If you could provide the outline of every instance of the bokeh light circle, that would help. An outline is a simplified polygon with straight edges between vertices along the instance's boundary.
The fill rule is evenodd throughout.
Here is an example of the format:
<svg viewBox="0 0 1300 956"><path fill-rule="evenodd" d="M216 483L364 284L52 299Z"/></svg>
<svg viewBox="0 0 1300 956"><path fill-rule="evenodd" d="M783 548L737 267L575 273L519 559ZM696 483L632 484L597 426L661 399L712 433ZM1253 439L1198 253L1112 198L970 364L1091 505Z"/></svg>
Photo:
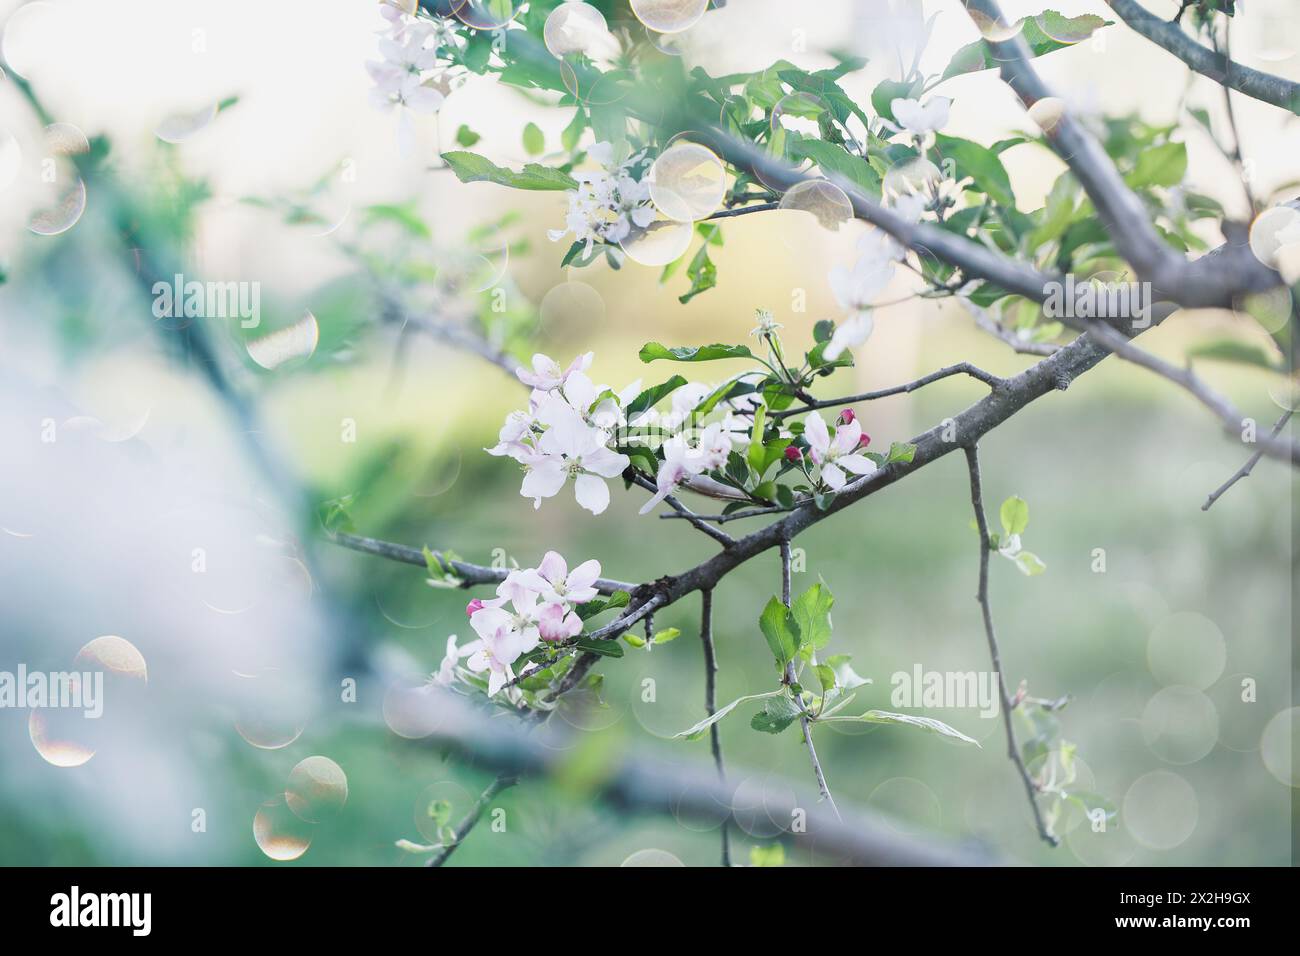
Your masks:
<svg viewBox="0 0 1300 956"><path fill-rule="evenodd" d="M291 812L283 794L261 804L254 817L253 832L255 841L260 850L270 859L279 862L289 862L300 858L310 847L312 839L312 826Z"/></svg>
<svg viewBox="0 0 1300 956"><path fill-rule="evenodd" d="M639 21L649 30L661 34L671 34L683 32L698 23L707 10L709 0L629 0L632 11Z"/></svg>
<svg viewBox="0 0 1300 956"><path fill-rule="evenodd" d="M495 30L500 29L512 21L523 5L522 0L460 0L454 11L454 15L468 26L478 30Z"/></svg>
<svg viewBox="0 0 1300 956"><path fill-rule="evenodd" d="M1194 688L1168 685L1150 698L1142 714L1141 725L1144 740L1150 750L1166 762L1174 764L1190 764L1200 760L1212 751L1219 738L1219 715L1213 703L1205 694Z"/></svg>
<svg viewBox="0 0 1300 956"><path fill-rule="evenodd" d="M1294 788L1300 785L1300 778L1297 774L1296 744L1300 737L1297 732L1300 727L1300 708L1290 708L1275 715L1266 726L1260 740L1260 756L1268 772L1285 786Z"/></svg>
<svg viewBox="0 0 1300 956"><path fill-rule="evenodd" d="M1171 615L1153 629L1148 639L1147 652L1148 666L1153 676L1163 685L1182 685L1200 690L1210 687L1223 673L1227 651L1224 636L1215 623L1203 615L1193 612L1181 612Z"/></svg>
<svg viewBox="0 0 1300 956"><path fill-rule="evenodd" d="M286 787L285 796L286 804L293 813L305 822L317 823L335 816L343 809L348 797L348 781L345 773L336 762L326 756L314 755L299 762L290 773Z"/></svg>
<svg viewBox="0 0 1300 956"><path fill-rule="evenodd" d="M634 852L622 861L620 867L684 867L682 860L670 852L652 848L648 848Z"/></svg>
<svg viewBox="0 0 1300 956"><path fill-rule="evenodd" d="M694 231L693 224L668 220L657 220L644 229L635 229L630 235L619 242L619 246L631 260L645 266L662 267L680 258L688 250Z"/></svg>
<svg viewBox="0 0 1300 956"><path fill-rule="evenodd" d="M795 185L783 195L779 203L779 209L805 212L813 216L822 227L830 231L838 231L844 224L853 220L854 214L852 205L846 193L838 186L826 180L805 180Z"/></svg>
<svg viewBox="0 0 1300 956"><path fill-rule="evenodd" d="M618 41L609 30L604 16L598 9L580 0L568 0L553 9L546 19L543 30L543 38L546 49L558 59L573 54L581 54L593 60L607 60L618 54Z"/></svg>
<svg viewBox="0 0 1300 956"><path fill-rule="evenodd" d="M713 151L702 145L685 140L680 140L667 148L655 159L646 176L652 201L663 215L678 222L692 222L706 218L716 212L721 205L727 186L725 166Z"/></svg>
<svg viewBox="0 0 1300 956"><path fill-rule="evenodd" d="M1127 790L1122 805L1122 820L1137 842L1148 848L1158 850L1171 850L1183 844L1195 830L1199 814L1199 804L1194 789L1182 776L1166 770L1156 770L1139 777Z"/></svg>

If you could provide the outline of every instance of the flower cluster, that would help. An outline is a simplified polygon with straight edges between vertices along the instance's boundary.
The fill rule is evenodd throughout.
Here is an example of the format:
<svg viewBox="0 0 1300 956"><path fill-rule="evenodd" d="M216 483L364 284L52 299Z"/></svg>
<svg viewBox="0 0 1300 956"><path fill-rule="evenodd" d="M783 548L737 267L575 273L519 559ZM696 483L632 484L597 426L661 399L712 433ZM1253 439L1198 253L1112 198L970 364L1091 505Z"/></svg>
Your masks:
<svg viewBox="0 0 1300 956"><path fill-rule="evenodd" d="M587 151L588 155L600 165L600 170L574 171L573 176L578 183L578 188L567 192L569 205L564 229L549 230L548 235L552 241L557 241L571 232L577 242L586 243L585 255L589 255L595 241L616 244L628 237L633 228L644 229L656 219L656 209L651 203L649 184L633 175L640 167L642 172L651 162L643 151L620 163L615 163L613 147L607 142L593 144Z"/></svg>
<svg viewBox="0 0 1300 956"><path fill-rule="evenodd" d="M380 3L385 23L378 44L382 60L366 62L366 68L374 84L369 96L373 107L388 112L397 109L399 147L405 154L413 150L414 132L411 113L434 114L440 109L451 87L446 67L439 64L440 54L458 49L465 43L455 29L454 20L415 18L391 3Z"/></svg>
<svg viewBox="0 0 1300 956"><path fill-rule="evenodd" d="M517 679L513 667L520 657L535 649L543 642L560 642L582 633L583 623L575 608L595 599L598 593L595 584L602 570L598 560L589 560L570 570L564 558L555 551L546 553L537 568L513 570L497 588L497 597L487 600L473 600L467 607L470 624L479 639L459 648L455 634L448 638L445 655L432 681L448 687L456 680L458 667L464 657L470 674L487 674L487 694L494 697L506 684ZM527 665L519 674L527 673L532 665Z"/></svg>
<svg viewBox="0 0 1300 956"><path fill-rule="evenodd" d="M630 458L610 448L616 432L627 420L623 410L640 388L639 380L618 394L607 386L594 384L586 374L594 355L586 352L564 369L544 354L534 355L531 370L520 368L516 374L526 384L532 386L528 409L511 413L499 433L499 444L487 450L494 455L512 457L526 469L520 494L534 499L535 507L540 507L541 499L555 496L572 477L578 504L595 514L603 513L611 499L605 480L619 475L629 466Z"/></svg>

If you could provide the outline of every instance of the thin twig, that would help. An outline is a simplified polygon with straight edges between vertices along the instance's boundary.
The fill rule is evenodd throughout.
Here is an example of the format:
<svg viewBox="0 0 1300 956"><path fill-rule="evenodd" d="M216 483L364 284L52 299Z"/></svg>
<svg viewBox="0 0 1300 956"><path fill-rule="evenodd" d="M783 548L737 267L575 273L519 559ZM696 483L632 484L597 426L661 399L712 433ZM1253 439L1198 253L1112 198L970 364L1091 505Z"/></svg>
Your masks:
<svg viewBox="0 0 1300 956"><path fill-rule="evenodd" d="M721 530L708 524L707 520L696 515L673 495L667 495L663 500L675 511L675 516L687 521L694 527L715 540L725 548L733 546L735 542L733 538ZM657 491L657 485L639 473L633 472L632 482L639 487L653 492Z"/></svg>
<svg viewBox="0 0 1300 956"><path fill-rule="evenodd" d="M975 515L980 544L979 581L977 599L980 604L993 667L997 677L1010 758L1016 767L1023 781L1040 836L1053 847L1059 845L1059 839L1046 824L1037 801L1038 789L1023 760L1018 747L1012 719L1014 704L1008 689L993 621L988 589L989 560L991 548L987 521L984 508L977 445L973 442L965 447L969 473L971 502Z"/></svg>
<svg viewBox="0 0 1300 956"><path fill-rule="evenodd" d="M1124 360L1141 366L1182 387L1218 417L1228 431L1237 431L1246 419L1228 400L1210 388L1189 368L1176 366L1134 345L1121 334L1109 326L1096 322L1087 324L1088 332L1102 345ZM1288 439L1280 439L1274 434L1260 440L1261 452L1279 460L1300 464L1300 445Z"/></svg>
<svg viewBox="0 0 1300 956"><path fill-rule="evenodd" d="M895 395L910 393L936 381L959 374L969 375L995 390L1005 385L1005 380L964 361L928 374L908 383L874 391L832 399L821 400L800 406L770 413L772 418L777 419L814 410L871 401Z"/></svg>
<svg viewBox="0 0 1300 956"><path fill-rule="evenodd" d="M1246 172L1241 135L1238 127L1233 99L1232 77L1235 65L1230 58L1231 40L1231 20L1225 20L1223 42L1222 48L1217 37L1211 30L1212 40L1216 53L1220 55L1226 65L1227 80L1222 87L1227 116L1233 139L1233 146L1230 152L1225 151L1236 167L1252 219L1258 207Z"/></svg>
<svg viewBox="0 0 1300 956"><path fill-rule="evenodd" d="M502 792L518 783L519 778L517 774L507 772L499 775L484 789L472 807L453 829L453 839L446 843L424 864L432 868L441 867L459 846L461 842L476 825L492 801Z"/></svg>
<svg viewBox="0 0 1300 956"><path fill-rule="evenodd" d="M800 697L797 701L800 711L800 722L804 739L821 796L826 801L838 820L842 818L827 784L823 770L813 742L811 730L811 719ZM791 604L791 551L788 539L782 539L779 548L782 570L782 601L788 608ZM797 679L793 660L786 663L784 680L787 685L793 685Z"/></svg>
<svg viewBox="0 0 1300 956"><path fill-rule="evenodd" d="M702 605L700 630L704 656L705 676L705 708L708 716L713 716L716 710L716 678L718 667L712 631L712 589L706 589L701 592ZM710 727L711 749L720 782L725 786L726 774L720 739L719 722L715 721ZM726 868L731 866L728 820L724 818L721 829L721 865Z"/></svg>
<svg viewBox="0 0 1300 956"><path fill-rule="evenodd" d="M787 513L793 510L795 506L786 507L778 506L760 507L738 511L727 514L704 514L692 513L690 517L698 521L714 522L720 524L724 524L732 521L767 515ZM661 514L659 519L666 520L681 519L689 516L677 513L671 514Z"/></svg>
<svg viewBox="0 0 1300 956"><path fill-rule="evenodd" d="M1249 460L1235 473L1217 489L1208 496L1206 501L1202 506L1202 511L1208 511L1212 505L1236 483L1251 474L1254 468L1264 455L1264 450L1262 449L1253 454ZM1288 409L1277 421L1270 432L1270 438L1276 438L1280 433L1295 412Z"/></svg>
<svg viewBox="0 0 1300 956"><path fill-rule="evenodd" d="M704 221L730 218L760 212L774 210L780 207L780 202L768 202L757 205L720 210L706 217Z"/></svg>

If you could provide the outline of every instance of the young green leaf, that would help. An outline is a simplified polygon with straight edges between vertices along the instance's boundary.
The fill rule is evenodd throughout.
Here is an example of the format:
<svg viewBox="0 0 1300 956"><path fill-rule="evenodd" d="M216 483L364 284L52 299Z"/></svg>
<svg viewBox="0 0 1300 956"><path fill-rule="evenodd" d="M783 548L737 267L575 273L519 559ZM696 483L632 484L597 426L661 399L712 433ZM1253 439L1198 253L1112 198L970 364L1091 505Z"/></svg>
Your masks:
<svg viewBox="0 0 1300 956"><path fill-rule="evenodd" d="M674 739L685 739L694 740L699 738L714 724L726 716L740 705L749 701L764 699L785 693L785 688L779 688L772 691L751 695L742 696L718 709L713 714L684 731L674 735Z"/></svg>
<svg viewBox="0 0 1300 956"><path fill-rule="evenodd" d="M1011 496L1003 502L1000 509L1000 520L1005 533L1009 535L1017 535L1023 533L1027 527L1029 518L1028 505L1020 496Z"/></svg>
<svg viewBox="0 0 1300 956"><path fill-rule="evenodd" d="M545 148L544 133L534 122L530 122L525 125L522 134L522 144L527 154L531 156L541 155Z"/></svg>
<svg viewBox="0 0 1300 956"><path fill-rule="evenodd" d="M733 358L754 358L752 352L744 345L731 345L717 344L695 347L683 347L669 348L657 342L649 342L640 349L639 356L642 362L648 363L658 360L664 360L688 362L699 362Z"/></svg>
<svg viewBox="0 0 1300 956"><path fill-rule="evenodd" d="M960 732L943 722L936 719L917 715L901 714L877 710L870 710L856 719L868 722L890 724L899 724L917 727L924 730L964 742L982 746L976 740Z"/></svg>
<svg viewBox="0 0 1300 956"><path fill-rule="evenodd" d="M824 583L818 582L796 597L792 604L792 614L800 632L801 644L812 649L819 649L829 642L832 631L830 612L834 602L833 594Z"/></svg>
<svg viewBox="0 0 1300 956"><path fill-rule="evenodd" d="M763 709L751 718L751 727L761 732L776 734L781 732L797 719L802 712L798 704L789 695L783 695L770 698L766 701Z"/></svg>
<svg viewBox="0 0 1300 956"><path fill-rule="evenodd" d="M764 609L759 620L759 625L779 667L783 667L794 658L800 647L800 629L792 613L777 597L773 596Z"/></svg>

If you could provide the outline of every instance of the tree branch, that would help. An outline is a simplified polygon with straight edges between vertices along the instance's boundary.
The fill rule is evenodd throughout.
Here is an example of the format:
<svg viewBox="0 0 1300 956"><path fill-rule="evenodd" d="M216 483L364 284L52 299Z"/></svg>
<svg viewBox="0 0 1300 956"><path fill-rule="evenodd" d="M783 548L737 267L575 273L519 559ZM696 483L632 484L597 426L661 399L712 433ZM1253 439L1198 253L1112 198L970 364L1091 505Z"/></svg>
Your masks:
<svg viewBox="0 0 1300 956"><path fill-rule="evenodd" d="M1132 29L1184 62L1189 68L1223 86L1253 98L1300 115L1300 85L1292 81L1236 63L1227 57L1203 46L1187 35L1176 22L1166 21L1151 13L1134 0L1105 0L1115 12Z"/></svg>
<svg viewBox="0 0 1300 956"><path fill-rule="evenodd" d="M1228 243L1217 256L1213 253L1191 263L1171 248L1157 233L1140 198L1128 186L1097 139L1067 113L1063 113L1043 131L1048 142L1079 181L1097 211L1120 255L1131 264L1140 279L1151 282L1157 300L1174 302L1187 307L1230 307L1240 294L1267 290L1278 284L1278 275L1250 253L1248 244ZM1035 71L1026 43L1018 32L1007 41L984 40L999 63L1002 77L1029 110L1043 100L1056 99ZM1007 25L996 0L963 0L976 26L989 22ZM1221 259L1230 254L1231 266Z"/></svg>
<svg viewBox="0 0 1300 956"><path fill-rule="evenodd" d="M965 447L969 473L971 502L974 510L980 542L979 581L977 599L980 604L993 667L997 676L1009 756L1021 776L1040 837L1054 847L1059 845L1059 839L1046 824L1037 801L1038 788L1023 761L1017 743L1012 718L1013 711L1018 704L1013 700L1008 690L993 622L988 587L990 544L988 527L982 497L982 489L977 444L973 442Z"/></svg>

